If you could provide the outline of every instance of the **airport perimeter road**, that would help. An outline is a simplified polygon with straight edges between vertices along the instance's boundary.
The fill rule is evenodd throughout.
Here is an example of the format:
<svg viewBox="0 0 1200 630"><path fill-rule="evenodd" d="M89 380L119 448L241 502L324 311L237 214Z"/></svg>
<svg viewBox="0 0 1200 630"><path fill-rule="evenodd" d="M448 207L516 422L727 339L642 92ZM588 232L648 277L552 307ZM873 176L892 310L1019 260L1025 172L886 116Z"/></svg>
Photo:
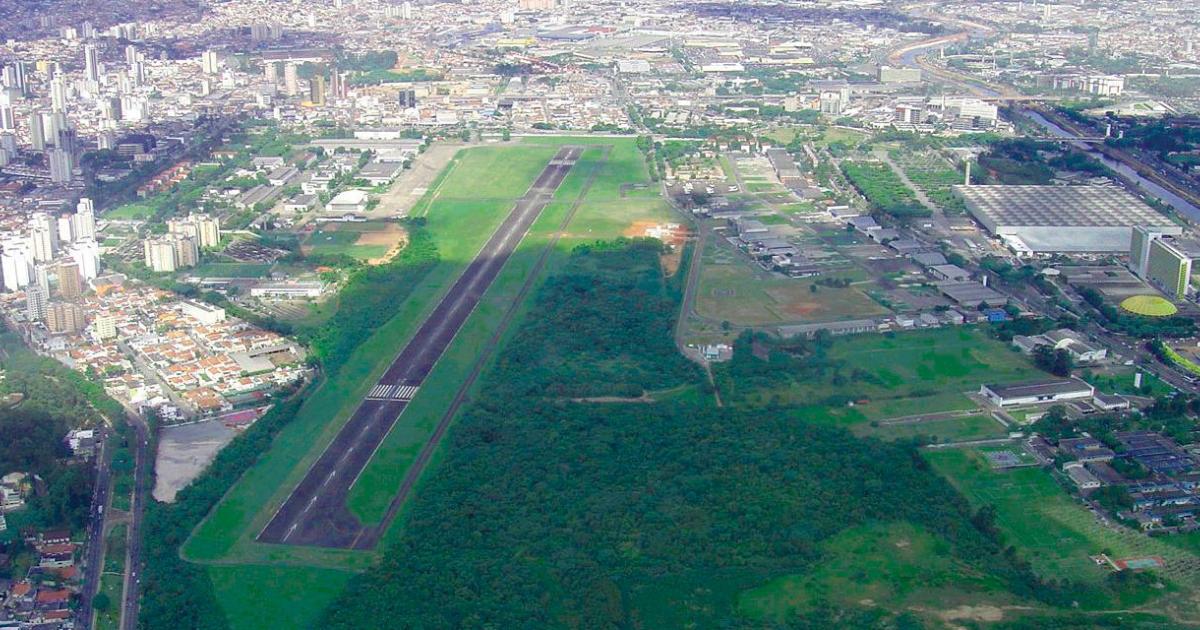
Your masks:
<svg viewBox="0 0 1200 630"><path fill-rule="evenodd" d="M582 154L582 147L563 147L558 152L443 298L290 495L257 537L259 542L339 548L371 549L377 544L378 536L364 535L366 528L347 510L346 501L350 489L375 452L511 255Z"/></svg>

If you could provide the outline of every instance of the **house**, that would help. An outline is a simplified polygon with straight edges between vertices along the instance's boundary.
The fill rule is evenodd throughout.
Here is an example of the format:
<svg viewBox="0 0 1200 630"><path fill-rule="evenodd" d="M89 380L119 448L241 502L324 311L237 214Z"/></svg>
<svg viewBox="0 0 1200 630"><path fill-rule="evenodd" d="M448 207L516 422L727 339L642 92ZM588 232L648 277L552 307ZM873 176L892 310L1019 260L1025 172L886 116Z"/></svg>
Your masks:
<svg viewBox="0 0 1200 630"><path fill-rule="evenodd" d="M392 183L403 169L403 164L394 162L373 162L364 166L356 176L367 181L373 186L384 186Z"/></svg>
<svg viewBox="0 0 1200 630"><path fill-rule="evenodd" d="M359 190L348 190L339 194L328 203L325 208L327 212L341 214L365 212L369 200L369 196L365 191Z"/></svg>
<svg viewBox="0 0 1200 630"><path fill-rule="evenodd" d="M306 212L317 205L318 199L316 195L308 194L300 194L284 202L284 211L298 214Z"/></svg>
<svg viewBox="0 0 1200 630"><path fill-rule="evenodd" d="M997 406L1043 404L1073 400L1084 400L1092 398L1095 393L1094 387L1078 378L1067 378L1009 384L983 384L979 393Z"/></svg>
<svg viewBox="0 0 1200 630"><path fill-rule="evenodd" d="M268 181L271 185L280 187L289 185L300 175L300 171L296 167L286 166L282 166L271 171L267 177Z"/></svg>
<svg viewBox="0 0 1200 630"><path fill-rule="evenodd" d="M1102 361L1107 355L1107 349L1090 343L1078 332L1068 329L1058 329L1040 335L1030 336L1014 336L1012 343L1025 353L1031 353L1039 346L1049 346L1056 350L1062 349L1067 351L1076 364L1088 364Z"/></svg>
<svg viewBox="0 0 1200 630"><path fill-rule="evenodd" d="M849 219L848 224L856 230L865 234L882 228L872 216L854 216Z"/></svg>
<svg viewBox="0 0 1200 630"><path fill-rule="evenodd" d="M1077 461L1068 463L1063 466L1063 471L1081 491L1090 491L1098 488L1102 485L1098 478L1089 471L1083 463Z"/></svg>
<svg viewBox="0 0 1200 630"><path fill-rule="evenodd" d="M924 267L931 267L949 264L944 255L936 252L919 252L911 255L912 260L916 263Z"/></svg>
<svg viewBox="0 0 1200 630"><path fill-rule="evenodd" d="M949 264L932 265L927 269L931 275L938 280L958 282L964 282L970 280L970 273L957 265Z"/></svg>
<svg viewBox="0 0 1200 630"><path fill-rule="evenodd" d="M1091 437L1061 439L1058 446L1060 452L1078 462L1084 463L1103 462L1108 462L1115 458L1115 453L1098 440Z"/></svg>

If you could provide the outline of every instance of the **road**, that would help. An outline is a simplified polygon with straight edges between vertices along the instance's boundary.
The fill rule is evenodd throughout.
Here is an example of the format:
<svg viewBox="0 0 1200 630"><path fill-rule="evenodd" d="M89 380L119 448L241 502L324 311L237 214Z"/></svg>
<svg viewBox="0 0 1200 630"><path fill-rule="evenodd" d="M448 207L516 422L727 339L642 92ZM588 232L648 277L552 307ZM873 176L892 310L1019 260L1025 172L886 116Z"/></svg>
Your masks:
<svg viewBox="0 0 1200 630"><path fill-rule="evenodd" d="M336 548L373 549L382 533L382 526L365 527L347 508L346 500L355 482L408 404L417 394L422 384L531 226L582 154L580 147L562 147L554 157L414 335L276 513L257 537L259 542Z"/></svg>
<svg viewBox="0 0 1200 630"><path fill-rule="evenodd" d="M125 564L126 570L121 604L120 625L121 630L135 630L138 626L140 582L140 573L142 562L141 552L142 538L140 532L144 517L147 497L152 487L150 476L153 453L150 445L149 430L144 420L133 414L127 414L127 419L134 431L134 486L129 523L127 529L126 560Z"/></svg>
<svg viewBox="0 0 1200 630"><path fill-rule="evenodd" d="M90 628L93 620L92 601L98 591L103 562L105 513L108 507L109 501L111 475L108 458L110 436L106 430L101 427L100 446L96 454L96 462L97 470L92 501L91 514L87 528L87 542L84 554L84 568L82 582L82 600L77 612L78 624L81 628Z"/></svg>

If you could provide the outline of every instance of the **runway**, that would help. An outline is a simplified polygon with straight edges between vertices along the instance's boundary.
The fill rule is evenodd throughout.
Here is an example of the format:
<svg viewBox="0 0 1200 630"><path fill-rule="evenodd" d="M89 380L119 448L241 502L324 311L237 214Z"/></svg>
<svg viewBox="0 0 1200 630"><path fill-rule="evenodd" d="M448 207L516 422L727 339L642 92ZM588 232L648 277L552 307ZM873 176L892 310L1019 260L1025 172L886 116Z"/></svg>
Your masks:
<svg viewBox="0 0 1200 630"><path fill-rule="evenodd" d="M346 508L346 499L353 484L411 400L417 395L424 381L520 242L582 154L580 147L563 147L556 154L415 334L405 346L326 449L257 537L258 542L337 548L372 549L380 538L377 528L366 528Z"/></svg>

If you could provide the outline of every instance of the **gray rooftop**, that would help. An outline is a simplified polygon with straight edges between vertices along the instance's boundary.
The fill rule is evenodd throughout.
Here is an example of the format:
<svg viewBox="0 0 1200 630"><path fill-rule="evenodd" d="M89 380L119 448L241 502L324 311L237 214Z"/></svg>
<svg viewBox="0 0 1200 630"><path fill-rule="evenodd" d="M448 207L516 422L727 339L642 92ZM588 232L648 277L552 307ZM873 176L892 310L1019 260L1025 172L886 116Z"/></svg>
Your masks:
<svg viewBox="0 0 1200 630"><path fill-rule="evenodd" d="M965 201L971 213L991 228L995 226L1094 227L1130 227L1138 225L1175 227L1172 222L1123 189L1104 186L1066 186L958 185L953 188Z"/></svg>

